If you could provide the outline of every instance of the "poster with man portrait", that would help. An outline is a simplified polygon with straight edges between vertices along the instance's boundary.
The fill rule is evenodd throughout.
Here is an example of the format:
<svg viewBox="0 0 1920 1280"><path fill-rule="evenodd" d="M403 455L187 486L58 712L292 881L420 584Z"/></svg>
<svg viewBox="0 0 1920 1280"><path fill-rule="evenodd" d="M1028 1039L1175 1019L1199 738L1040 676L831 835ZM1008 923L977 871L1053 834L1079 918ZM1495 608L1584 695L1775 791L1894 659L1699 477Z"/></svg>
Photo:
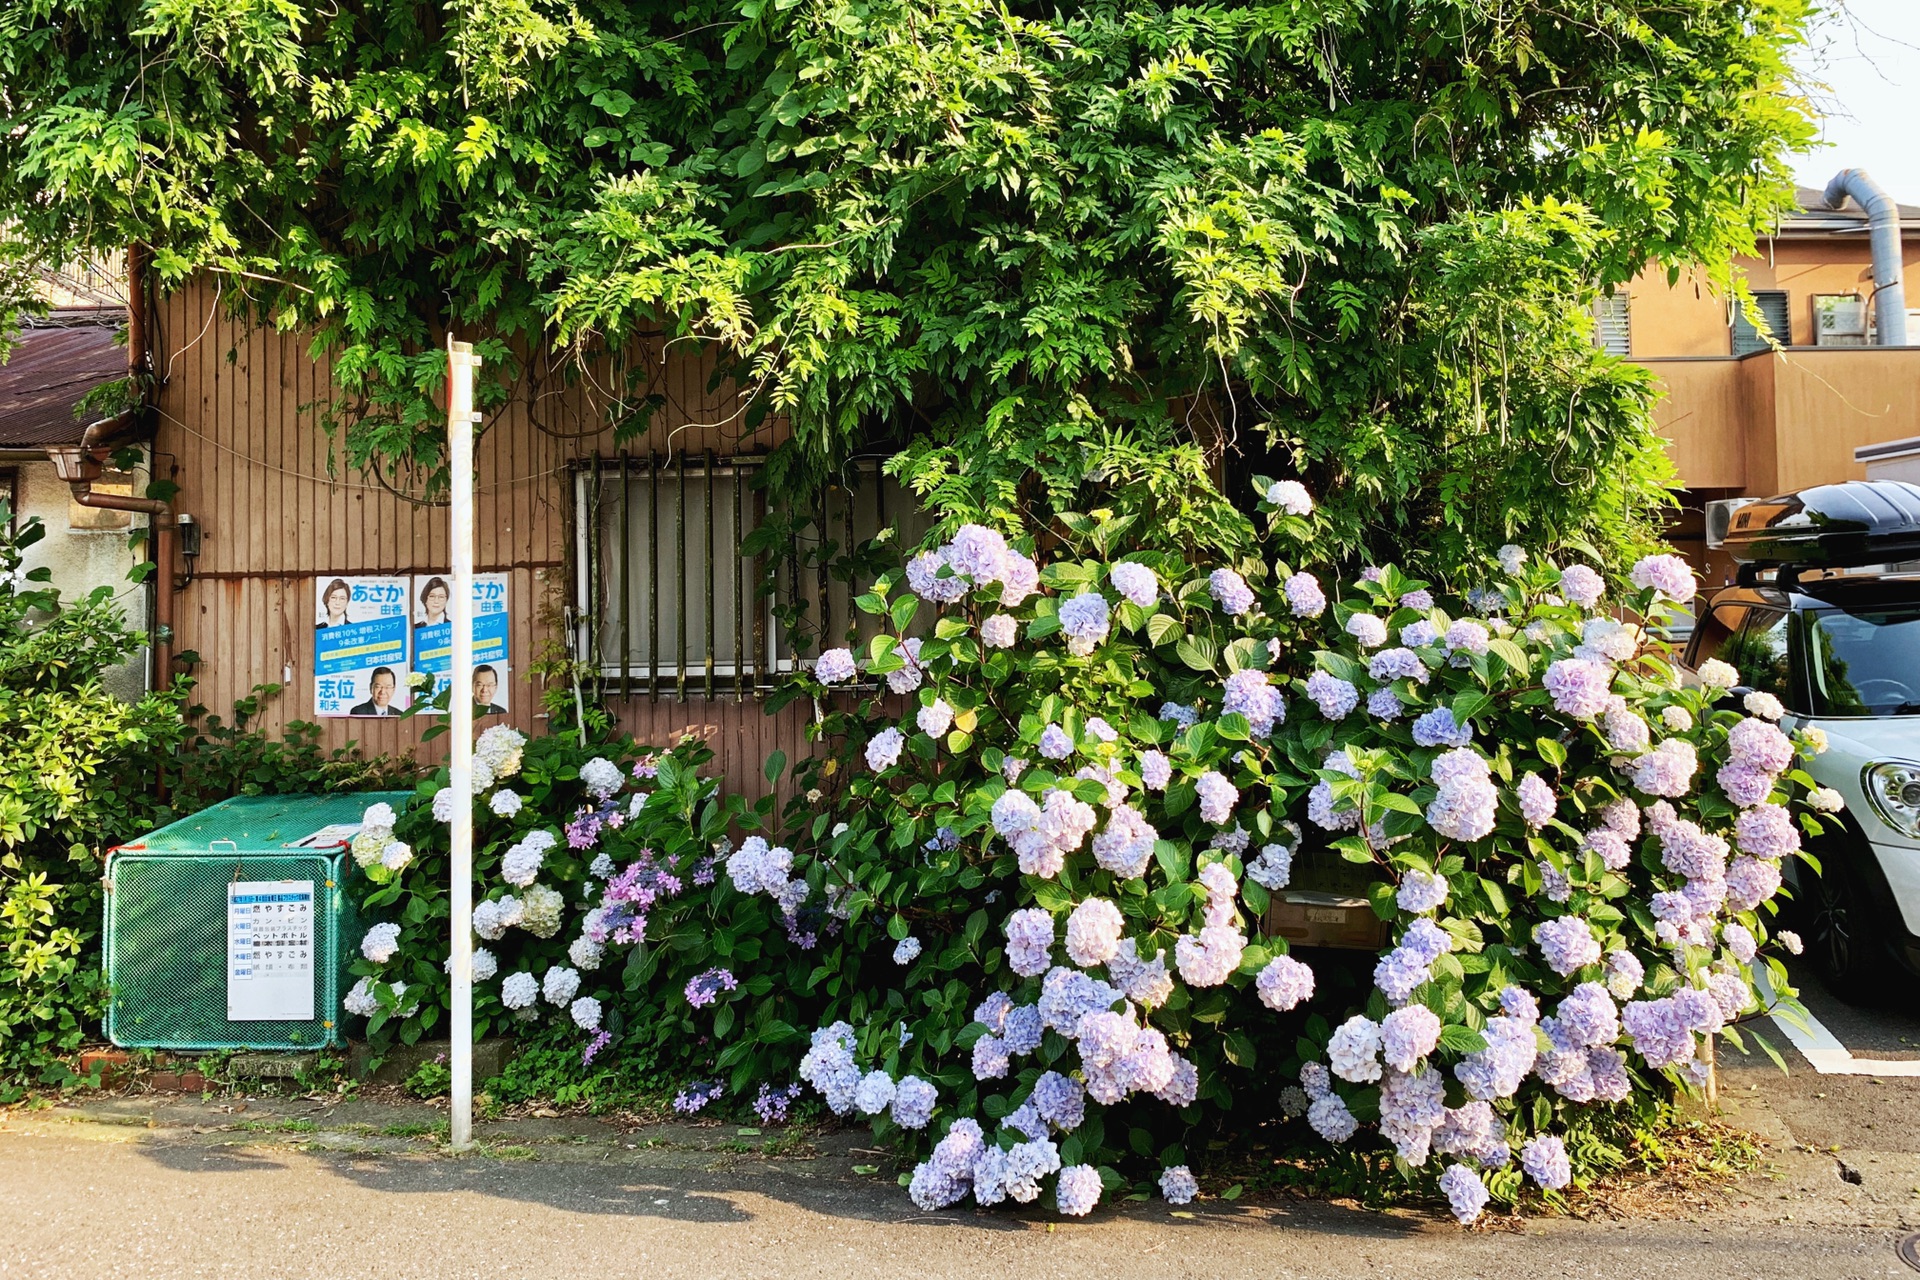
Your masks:
<svg viewBox="0 0 1920 1280"><path fill-rule="evenodd" d="M314 664L314 715L329 718L398 716L408 707L408 629L410 580L407 576L361 576L327 575L315 579Z"/></svg>
<svg viewBox="0 0 1920 1280"><path fill-rule="evenodd" d="M504 715L508 709L511 670L508 617L508 576L503 573L476 574L473 583L473 693L477 717ZM412 580L413 636L412 669L432 676L430 696L437 698L451 686L450 574L416 574Z"/></svg>

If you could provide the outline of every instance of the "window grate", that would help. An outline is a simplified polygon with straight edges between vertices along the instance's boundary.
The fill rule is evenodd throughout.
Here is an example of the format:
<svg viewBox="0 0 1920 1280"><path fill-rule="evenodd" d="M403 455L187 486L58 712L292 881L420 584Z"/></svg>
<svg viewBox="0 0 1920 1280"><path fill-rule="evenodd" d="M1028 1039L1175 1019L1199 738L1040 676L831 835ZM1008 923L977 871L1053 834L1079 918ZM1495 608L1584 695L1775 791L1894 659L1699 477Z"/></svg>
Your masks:
<svg viewBox="0 0 1920 1280"><path fill-rule="evenodd" d="M778 546L750 540L770 515L757 481L763 457L669 456L626 454L584 461L576 474L579 649L616 696L757 699L824 647L846 642L850 625L859 644L880 630L881 621L854 610L853 599L871 586L873 576L850 551L863 547L903 515L916 539L926 524L894 481L881 477L875 463L855 467L848 486L829 486L818 509ZM896 563L903 536L890 544L885 558Z"/></svg>
<svg viewBox="0 0 1920 1280"><path fill-rule="evenodd" d="M1783 346L1791 344L1790 298L1785 290L1754 290L1753 294L1757 309L1765 321L1772 338ZM1771 342L1748 319L1744 309L1737 306L1733 310L1732 333L1732 354L1740 356L1771 349Z"/></svg>
<svg viewBox="0 0 1920 1280"><path fill-rule="evenodd" d="M1605 353L1624 358L1631 356L1631 322L1629 294L1624 290L1600 294L1594 301L1595 329L1595 342Z"/></svg>

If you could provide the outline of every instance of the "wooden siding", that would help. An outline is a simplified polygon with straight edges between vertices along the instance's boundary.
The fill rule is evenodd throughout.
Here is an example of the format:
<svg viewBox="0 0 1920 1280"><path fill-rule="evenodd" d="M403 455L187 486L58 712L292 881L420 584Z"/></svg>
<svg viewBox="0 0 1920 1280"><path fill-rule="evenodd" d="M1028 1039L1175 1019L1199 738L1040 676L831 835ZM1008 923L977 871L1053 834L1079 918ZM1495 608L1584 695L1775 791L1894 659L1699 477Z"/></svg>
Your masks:
<svg viewBox="0 0 1920 1280"><path fill-rule="evenodd" d="M445 571L449 561L446 509L401 495L347 465L319 423L319 410L335 398L328 363L311 359L307 335L279 333L229 316L213 282L199 281L162 299L155 309L155 367L161 374L155 474L180 486L174 506L199 520L204 538L193 581L176 598L176 651L197 651L195 700L223 716L258 683L285 683L286 691L265 706L257 723L275 733L289 720L312 720L312 580L318 576ZM540 728L540 690L525 678L529 663L560 637L558 620L574 589L572 467L615 447L600 395L587 379L568 380L534 362L535 372L487 422L476 448L478 569L510 574L514 679L509 722L529 733ZM799 707L769 718L754 701L671 697L625 699L614 705L621 725L644 740L664 744L689 731L709 740L729 781L750 791L764 790L760 764L773 748L803 751L805 715ZM740 399L729 386L708 391L711 364L693 356L662 361L657 348L643 353L656 373L651 389L665 399L648 432L621 445L628 452L760 453L776 442L773 426L749 434L739 422ZM355 741L367 752L414 752L433 760L444 752L444 736L421 748L420 737L433 721L319 720L328 746Z"/></svg>

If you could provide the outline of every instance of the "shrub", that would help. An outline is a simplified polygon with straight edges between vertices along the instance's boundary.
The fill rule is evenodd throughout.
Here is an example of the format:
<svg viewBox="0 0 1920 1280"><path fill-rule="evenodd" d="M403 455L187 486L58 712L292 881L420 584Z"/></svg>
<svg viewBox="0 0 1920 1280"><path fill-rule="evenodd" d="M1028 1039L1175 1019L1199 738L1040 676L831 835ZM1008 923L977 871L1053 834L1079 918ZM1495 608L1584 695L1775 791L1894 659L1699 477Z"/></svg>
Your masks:
<svg viewBox="0 0 1920 1280"><path fill-rule="evenodd" d="M151 784L161 761L180 742L179 699L171 693L150 694L130 704L103 689L103 674L139 651L145 638L128 628L111 603L113 588L102 585L77 605L63 605L46 569L21 570L22 551L45 536L40 521L31 518L14 533L4 504L0 504L0 1097L23 1084L65 1084L73 1075L61 1056L76 1050L99 1021L103 988L97 961L103 850L159 820L165 812Z"/></svg>
<svg viewBox="0 0 1920 1280"><path fill-rule="evenodd" d="M500 727L483 732L476 747L474 810L476 903L475 1035L526 1028L542 1016L578 1026L586 1064L618 1036L631 1048L658 1041L672 1063L687 1070L703 1060L686 1048L698 1038L694 1027L661 1016L657 987L680 970L731 953L731 938L745 937L745 959L759 959L768 923L760 911L730 927L669 926L662 915L708 899L720 842L731 824L754 821L754 810L719 796L717 782L698 773L712 753L694 740L659 754L605 733L569 731L530 740ZM448 1008L449 830L453 797L444 767L418 785L418 799L399 815L373 810L354 846L364 909L387 923L373 925L353 970L361 979L348 997L348 1012L365 1017L371 1038L414 1043L441 1024Z"/></svg>
<svg viewBox="0 0 1920 1280"><path fill-rule="evenodd" d="M288 721L277 739L251 726L261 709L284 690L280 684L262 684L234 703L228 720L196 704L187 708L188 731L177 766L169 772L171 809L186 815L236 795L283 795L411 788L420 772L411 758L387 755L364 758L353 743L327 751L320 743L322 728L313 722Z"/></svg>

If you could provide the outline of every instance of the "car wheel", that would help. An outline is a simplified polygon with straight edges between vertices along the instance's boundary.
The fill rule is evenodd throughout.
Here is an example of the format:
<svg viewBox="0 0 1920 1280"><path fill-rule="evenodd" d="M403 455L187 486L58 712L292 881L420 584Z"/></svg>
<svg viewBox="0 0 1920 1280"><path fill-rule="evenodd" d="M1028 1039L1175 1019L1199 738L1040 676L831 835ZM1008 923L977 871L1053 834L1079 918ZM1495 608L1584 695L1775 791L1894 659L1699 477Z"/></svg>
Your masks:
<svg viewBox="0 0 1920 1280"><path fill-rule="evenodd" d="M1884 976L1879 960L1883 946L1872 907L1844 852L1831 848L1823 851L1821 875L1802 875L1806 883L1805 922L1807 955L1834 996L1850 1004L1876 1003Z"/></svg>

